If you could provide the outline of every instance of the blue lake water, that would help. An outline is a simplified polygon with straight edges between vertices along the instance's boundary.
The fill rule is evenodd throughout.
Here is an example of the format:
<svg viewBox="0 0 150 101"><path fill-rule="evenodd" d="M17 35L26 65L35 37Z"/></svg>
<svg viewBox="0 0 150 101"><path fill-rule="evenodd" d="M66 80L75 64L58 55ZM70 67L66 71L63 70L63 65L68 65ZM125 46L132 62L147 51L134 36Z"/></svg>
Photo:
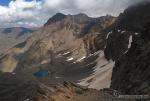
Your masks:
<svg viewBox="0 0 150 101"><path fill-rule="evenodd" d="M34 73L34 77L35 76L39 78L47 77L49 74L48 70L40 69L40 70Z"/></svg>

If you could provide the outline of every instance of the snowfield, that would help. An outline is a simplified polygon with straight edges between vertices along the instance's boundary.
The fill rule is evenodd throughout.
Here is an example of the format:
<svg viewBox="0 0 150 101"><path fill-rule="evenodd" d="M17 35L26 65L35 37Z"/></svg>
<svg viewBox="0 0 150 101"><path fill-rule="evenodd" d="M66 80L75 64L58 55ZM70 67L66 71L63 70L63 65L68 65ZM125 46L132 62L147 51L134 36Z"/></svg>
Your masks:
<svg viewBox="0 0 150 101"><path fill-rule="evenodd" d="M84 79L80 80L78 84L83 86L87 86L88 88L92 88L97 89L106 88L110 87L112 72L113 68L115 64L115 62L111 60L109 61L105 59L104 53L102 50L99 54L99 58L95 61L97 61L97 64L94 68L94 73L90 76Z"/></svg>

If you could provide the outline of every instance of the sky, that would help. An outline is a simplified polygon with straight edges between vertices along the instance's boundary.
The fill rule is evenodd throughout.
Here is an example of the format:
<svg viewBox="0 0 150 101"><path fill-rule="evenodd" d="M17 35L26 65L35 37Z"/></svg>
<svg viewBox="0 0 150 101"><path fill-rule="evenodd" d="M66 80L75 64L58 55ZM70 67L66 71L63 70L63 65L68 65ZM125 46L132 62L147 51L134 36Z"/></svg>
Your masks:
<svg viewBox="0 0 150 101"><path fill-rule="evenodd" d="M43 25L50 17L59 12L59 13L70 14L84 13L92 17L97 17L109 14L110 15L117 16L122 12L123 12L125 8L132 5L145 0L0 0L0 27L39 27Z"/></svg>

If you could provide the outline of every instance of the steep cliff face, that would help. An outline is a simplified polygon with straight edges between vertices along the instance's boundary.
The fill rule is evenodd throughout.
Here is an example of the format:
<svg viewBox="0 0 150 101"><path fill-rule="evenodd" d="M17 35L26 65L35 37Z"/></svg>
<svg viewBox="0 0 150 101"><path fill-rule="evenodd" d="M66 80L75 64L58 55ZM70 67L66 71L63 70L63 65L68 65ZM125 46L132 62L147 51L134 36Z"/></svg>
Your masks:
<svg viewBox="0 0 150 101"><path fill-rule="evenodd" d="M148 47L149 47L149 37L150 31L149 27L150 19L150 14L146 11L150 11L150 3L146 2L148 3L142 3L128 8L124 13L120 15L116 22L108 34L108 37L105 52L107 60L108 59L112 59L116 62L115 66L113 70L112 81L111 87L124 93L129 94L149 94L150 92L150 78L149 80L150 75L148 72L150 71L149 62L149 53L150 51Z"/></svg>

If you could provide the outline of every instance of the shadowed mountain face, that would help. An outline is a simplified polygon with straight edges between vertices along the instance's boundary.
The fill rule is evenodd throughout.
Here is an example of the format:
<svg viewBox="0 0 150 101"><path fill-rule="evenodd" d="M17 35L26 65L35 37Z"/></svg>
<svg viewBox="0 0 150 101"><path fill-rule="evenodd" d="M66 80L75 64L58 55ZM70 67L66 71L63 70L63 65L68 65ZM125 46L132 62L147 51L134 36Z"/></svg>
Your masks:
<svg viewBox="0 0 150 101"><path fill-rule="evenodd" d="M124 13L120 14L120 15L117 21L116 20L116 24L115 26L120 29L124 30L124 29L129 31L131 31L129 30L138 32L142 30L143 30L146 23L149 22L150 15L148 13L147 15L147 10L149 10L150 9L149 6L149 2L142 2L144 3L140 3L136 5L130 7L125 10Z"/></svg>
<svg viewBox="0 0 150 101"><path fill-rule="evenodd" d="M150 94L150 77L149 70L150 72L149 61L149 55L150 51L148 47L150 47L149 44L150 39L149 35L150 29L149 25L150 21L150 13L146 12L150 10L150 3L142 3L135 6L129 8L122 14L121 14L113 27L110 31L106 46L105 53L107 58L115 60L116 62L115 66L113 70L112 82L111 87L114 89L118 90L127 94Z"/></svg>
<svg viewBox="0 0 150 101"><path fill-rule="evenodd" d="M18 27L14 27L12 28L0 28L0 52L2 52L6 51L10 48L11 48L15 45L26 40L31 34L31 33L35 31L34 27L33 29Z"/></svg>

